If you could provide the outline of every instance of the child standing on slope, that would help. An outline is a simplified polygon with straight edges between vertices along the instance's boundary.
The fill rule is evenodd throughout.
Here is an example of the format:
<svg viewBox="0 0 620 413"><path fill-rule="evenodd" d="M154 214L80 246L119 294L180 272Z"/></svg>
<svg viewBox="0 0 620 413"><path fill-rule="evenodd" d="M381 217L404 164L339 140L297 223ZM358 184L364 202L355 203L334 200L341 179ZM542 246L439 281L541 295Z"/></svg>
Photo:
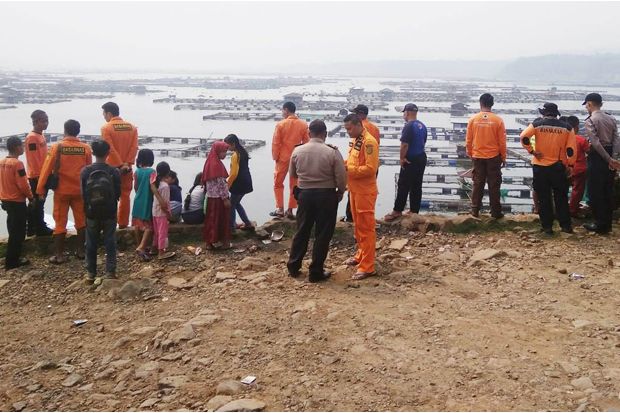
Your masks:
<svg viewBox="0 0 620 413"><path fill-rule="evenodd" d="M132 225L137 246L136 251L136 255L143 261L149 261L150 257L146 250L150 244L153 231L152 219L153 199L150 183L155 180L156 172L152 167L154 163L154 154L152 150L146 149L141 149L138 153L136 161L137 169L134 174L134 185L135 195L132 213Z"/></svg>
<svg viewBox="0 0 620 413"><path fill-rule="evenodd" d="M170 189L169 185L172 181L170 174L170 167L168 163L164 162L157 163L155 178L151 181L151 188L154 198L152 209L154 235L153 236L153 245L158 251L158 259L161 260L173 257L175 253L167 250L168 246L168 238L169 220L171 216L170 207Z"/></svg>

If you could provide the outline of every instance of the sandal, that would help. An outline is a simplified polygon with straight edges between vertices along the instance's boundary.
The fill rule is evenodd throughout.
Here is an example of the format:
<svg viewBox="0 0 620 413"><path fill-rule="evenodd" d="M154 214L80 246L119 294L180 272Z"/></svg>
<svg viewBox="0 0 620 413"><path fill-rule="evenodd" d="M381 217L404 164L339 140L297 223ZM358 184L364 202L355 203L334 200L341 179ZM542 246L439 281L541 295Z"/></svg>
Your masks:
<svg viewBox="0 0 620 413"><path fill-rule="evenodd" d="M270 216L280 218L284 218L285 215L283 210L276 209L276 210L269 213Z"/></svg>
<svg viewBox="0 0 620 413"><path fill-rule="evenodd" d="M387 222L391 222L397 219L398 218L402 217L402 213L397 213L399 212L392 211L392 212L384 216L383 220Z"/></svg>
<svg viewBox="0 0 620 413"><path fill-rule="evenodd" d="M241 224L236 227L244 231L254 231L255 229L256 228L252 225Z"/></svg>
<svg viewBox="0 0 620 413"><path fill-rule="evenodd" d="M177 254L173 251L168 251L160 255L158 255L158 260L164 260L169 259L175 256Z"/></svg>
<svg viewBox="0 0 620 413"><path fill-rule="evenodd" d="M135 250L135 252L138 258L143 262L147 262L151 260L151 256L145 251Z"/></svg>
<svg viewBox="0 0 620 413"><path fill-rule="evenodd" d="M343 262L345 263L343 264L350 266L354 266L359 264L359 262L354 258L349 258Z"/></svg>
<svg viewBox="0 0 620 413"><path fill-rule="evenodd" d="M58 257L54 255L48 259L48 262L53 264L58 265L63 264L67 262L67 260L65 257L59 258Z"/></svg>
<svg viewBox="0 0 620 413"><path fill-rule="evenodd" d="M351 280L359 281L373 276L376 276L376 272L358 272L351 276Z"/></svg>

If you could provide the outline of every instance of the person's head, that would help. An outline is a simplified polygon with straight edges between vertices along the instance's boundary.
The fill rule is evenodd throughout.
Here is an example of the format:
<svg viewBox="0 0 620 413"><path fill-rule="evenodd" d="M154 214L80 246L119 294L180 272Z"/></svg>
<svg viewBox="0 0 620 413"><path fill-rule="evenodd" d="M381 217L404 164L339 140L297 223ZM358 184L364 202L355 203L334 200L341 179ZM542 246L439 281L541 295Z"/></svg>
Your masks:
<svg viewBox="0 0 620 413"><path fill-rule="evenodd" d="M102 140L96 140L91 143L92 153L96 157L98 161L105 161L105 160L109 154L110 150L110 145L106 141Z"/></svg>
<svg viewBox="0 0 620 413"><path fill-rule="evenodd" d="M292 102L288 101L283 104L282 109L282 114L284 118L286 118L291 115L294 115L296 111L296 105Z"/></svg>
<svg viewBox="0 0 620 413"><path fill-rule="evenodd" d="M356 114L361 120L365 120L367 117L369 113L369 109L366 105L360 104L358 104L355 108L351 109L350 112Z"/></svg>
<svg viewBox="0 0 620 413"><path fill-rule="evenodd" d="M80 131L80 124L77 120L69 119L71 120L67 120L64 124L64 135L67 136L71 136L76 137L79 135Z"/></svg>
<svg viewBox="0 0 620 413"><path fill-rule="evenodd" d="M201 185L202 181L202 172L201 172L197 174L193 183L193 187L195 187Z"/></svg>
<svg viewBox="0 0 620 413"><path fill-rule="evenodd" d="M603 104L602 96L600 94L596 93L589 93L585 98L583 103L581 104L585 106L585 107L589 114L591 114L595 111L600 110Z"/></svg>
<svg viewBox="0 0 620 413"><path fill-rule="evenodd" d="M136 165L139 167L152 167L154 163L154 154L152 150L148 149L140 149L138 153L136 161Z"/></svg>
<svg viewBox="0 0 620 413"><path fill-rule="evenodd" d="M168 182L169 184L179 186L179 182L177 173L174 171L172 169L168 175L168 179L169 177L170 179Z"/></svg>
<svg viewBox="0 0 620 413"><path fill-rule="evenodd" d="M578 117L573 115L567 117L566 121L573 129L575 134L578 134L579 132L580 125L580 121Z"/></svg>
<svg viewBox="0 0 620 413"><path fill-rule="evenodd" d="M6 147L10 155L13 156L17 157L23 154L24 150L23 148L23 144L20 138L15 136L8 138L6 143Z"/></svg>
<svg viewBox="0 0 620 413"><path fill-rule="evenodd" d="M156 168L156 172L155 187L159 187L160 182L164 181L168 176L170 173L170 167L168 163L163 161L157 164Z"/></svg>
<svg viewBox="0 0 620 413"><path fill-rule="evenodd" d="M120 115L120 111L119 107L116 103L112 102L108 102L103 105L102 105L104 120L109 121L114 117L116 117Z"/></svg>
<svg viewBox="0 0 620 413"><path fill-rule="evenodd" d="M249 156L246 150L243 146L237 135L233 134L230 134L225 137L224 142L228 144L230 149L230 150L238 152L241 157L245 157L249 158Z"/></svg>
<svg viewBox="0 0 620 413"><path fill-rule="evenodd" d="M325 140L327 136L327 129L326 125L323 120L318 119L314 119L309 125L309 132L310 138L317 138L323 140Z"/></svg>
<svg viewBox="0 0 620 413"><path fill-rule="evenodd" d="M407 103L404 107L402 111L403 115L403 119L406 121L414 120L417 119L418 108L416 104L411 103Z"/></svg>
<svg viewBox="0 0 620 413"><path fill-rule="evenodd" d="M489 109L489 110L493 107L494 103L494 97L489 93L485 93L480 96L479 101L481 109Z"/></svg>
<svg viewBox="0 0 620 413"><path fill-rule="evenodd" d="M225 158L230 147L229 144L223 141L217 141L213 143L212 148L211 150L216 152L217 155L219 159L223 159Z"/></svg>
<svg viewBox="0 0 620 413"><path fill-rule="evenodd" d="M552 118L556 118L561 115L556 104L551 102L548 102L543 105L543 107L538 109L539 113L544 117Z"/></svg>
<svg viewBox="0 0 620 413"><path fill-rule="evenodd" d="M360 118L355 114L349 114L344 118L343 123L344 121L344 126L348 134L352 139L356 139L362 134L363 130L363 126Z"/></svg>
<svg viewBox="0 0 620 413"><path fill-rule="evenodd" d="M31 117L33 128L36 132L42 132L48 128L49 122L47 114L42 110L36 110L32 112Z"/></svg>

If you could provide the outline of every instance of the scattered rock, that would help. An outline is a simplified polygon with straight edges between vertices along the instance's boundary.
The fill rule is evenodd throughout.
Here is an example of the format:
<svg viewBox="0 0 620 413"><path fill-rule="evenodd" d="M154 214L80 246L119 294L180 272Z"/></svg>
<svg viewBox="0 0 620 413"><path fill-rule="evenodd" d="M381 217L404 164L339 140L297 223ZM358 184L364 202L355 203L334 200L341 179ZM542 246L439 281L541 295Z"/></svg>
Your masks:
<svg viewBox="0 0 620 413"><path fill-rule="evenodd" d="M240 400L235 400L228 403L216 410L216 411L221 412L245 412L260 411L264 409L266 405L265 403L259 400L255 399L238 399Z"/></svg>
<svg viewBox="0 0 620 413"><path fill-rule="evenodd" d="M620 368L607 368L602 370L603 377L608 380L613 380L620 381Z"/></svg>
<svg viewBox="0 0 620 413"><path fill-rule="evenodd" d="M171 376L165 377L159 380L158 385L160 389L171 388L177 388L181 387L186 384L189 380L188 376L182 375Z"/></svg>
<svg viewBox="0 0 620 413"><path fill-rule="evenodd" d="M14 411L19 412L20 412L26 407L27 403L26 401L18 401L20 402L13 403L13 405L12 406Z"/></svg>
<svg viewBox="0 0 620 413"><path fill-rule="evenodd" d="M89 392L93 389L94 385L93 383L90 383L79 387L78 390L81 391L85 392Z"/></svg>
<svg viewBox="0 0 620 413"><path fill-rule="evenodd" d="M450 251L445 251L437 256L436 258L443 261L459 262L460 260L460 255Z"/></svg>
<svg viewBox="0 0 620 413"><path fill-rule="evenodd" d="M194 330L191 324L188 323L177 329L173 331L169 334L168 339L175 343L179 343L181 341L185 341L190 340L196 337Z"/></svg>
<svg viewBox="0 0 620 413"><path fill-rule="evenodd" d="M263 259L255 257L247 257L243 259L238 263L238 269L243 270L262 270L268 267L268 265Z"/></svg>
<svg viewBox="0 0 620 413"><path fill-rule="evenodd" d="M27 391L32 393L38 390L42 387L40 384L36 383L31 385L30 385L26 387Z"/></svg>
<svg viewBox="0 0 620 413"><path fill-rule="evenodd" d="M587 320L574 320L572 323L574 327L578 329L581 328L588 326L592 324L593 323Z"/></svg>
<svg viewBox="0 0 620 413"><path fill-rule="evenodd" d="M158 330L157 329L156 327L149 326L146 326L138 328L130 332L131 335L140 336L149 334L153 333Z"/></svg>
<svg viewBox="0 0 620 413"><path fill-rule="evenodd" d="M130 339L124 336L120 338L113 344L112 349L117 349L124 346L129 342L130 342Z"/></svg>
<svg viewBox="0 0 620 413"><path fill-rule="evenodd" d="M214 411L223 406L233 400L231 396L223 395L216 395L216 396L212 398L207 402L206 406L207 410L212 411Z"/></svg>
<svg viewBox="0 0 620 413"><path fill-rule="evenodd" d="M179 352L174 352L176 353L170 353L165 355L160 358L160 360L167 361L175 361L180 359L183 357L183 353Z"/></svg>
<svg viewBox="0 0 620 413"><path fill-rule="evenodd" d="M71 387L81 382L83 378L82 377L82 376L76 373L72 373L62 382L62 386L67 387Z"/></svg>
<svg viewBox="0 0 620 413"><path fill-rule="evenodd" d="M594 388L594 385L589 377L585 376L575 379L571 381L571 385L578 390L585 390Z"/></svg>
<svg viewBox="0 0 620 413"><path fill-rule="evenodd" d="M0 279L0 288L4 287L5 285L9 283L10 280L6 279ZM20 401L19 403L21 403ZM25 405L24 406L25 408Z"/></svg>
<svg viewBox="0 0 620 413"><path fill-rule="evenodd" d="M240 393L244 391L244 385L238 381L230 379L225 381L218 384L216 388L216 395L232 395Z"/></svg>
<svg viewBox="0 0 620 413"><path fill-rule="evenodd" d="M316 302L312 300L309 300L303 304L296 306L293 311L293 314L299 312L303 312L312 311L316 310Z"/></svg>
<svg viewBox="0 0 620 413"><path fill-rule="evenodd" d="M559 362L559 364L564 371L569 374L575 374L579 372L580 371L579 367L571 363L565 362Z"/></svg>
<svg viewBox="0 0 620 413"><path fill-rule="evenodd" d="M219 318L222 318L216 315L208 314L204 314L206 315L199 315L191 319L187 322L187 324L192 326L193 327L198 327L207 326L212 324L221 319Z"/></svg>
<svg viewBox="0 0 620 413"><path fill-rule="evenodd" d="M113 361L109 364L113 367L117 369L123 368L131 363L131 360L127 359L120 359L122 360Z"/></svg>
<svg viewBox="0 0 620 413"><path fill-rule="evenodd" d="M501 369L506 367L510 365L511 361L508 359L494 358L490 358L487 364L488 367L492 369Z"/></svg>
<svg viewBox="0 0 620 413"><path fill-rule="evenodd" d="M114 375L115 371L113 368L108 368L104 370L96 374L95 373L94 379L97 380L105 380L110 378Z"/></svg>
<svg viewBox="0 0 620 413"><path fill-rule="evenodd" d="M142 402L140 406L138 407L143 408L150 408L160 401L160 399L156 398L149 398Z"/></svg>
<svg viewBox="0 0 620 413"><path fill-rule="evenodd" d="M468 263L469 266L473 265L482 261L501 256L506 254L502 251L494 249L482 249L475 252L471 257Z"/></svg>
<svg viewBox="0 0 620 413"><path fill-rule="evenodd" d="M143 364L136 369L135 373L135 377L139 379L145 378L158 371L160 367L159 362L155 361L150 361Z"/></svg>
<svg viewBox="0 0 620 413"><path fill-rule="evenodd" d="M187 282L184 278L178 277L172 277L167 280L167 284L177 289L186 289L191 288L194 286L193 285Z"/></svg>
<svg viewBox="0 0 620 413"><path fill-rule="evenodd" d="M117 296L122 300L128 300L133 299L139 296L141 292L141 288L138 284L133 281L126 281L123 285L118 291Z"/></svg>
<svg viewBox="0 0 620 413"><path fill-rule="evenodd" d="M333 364L339 361L341 359L337 356L323 356L322 355L321 360L324 364L329 365Z"/></svg>
<svg viewBox="0 0 620 413"><path fill-rule="evenodd" d="M390 249L398 250L400 251L401 250L408 244L409 240L407 239L395 239L397 240L392 240L388 247Z"/></svg>
<svg viewBox="0 0 620 413"><path fill-rule="evenodd" d="M233 273L229 272L217 272L215 278L216 282L223 282L221 281L236 279L237 275Z"/></svg>

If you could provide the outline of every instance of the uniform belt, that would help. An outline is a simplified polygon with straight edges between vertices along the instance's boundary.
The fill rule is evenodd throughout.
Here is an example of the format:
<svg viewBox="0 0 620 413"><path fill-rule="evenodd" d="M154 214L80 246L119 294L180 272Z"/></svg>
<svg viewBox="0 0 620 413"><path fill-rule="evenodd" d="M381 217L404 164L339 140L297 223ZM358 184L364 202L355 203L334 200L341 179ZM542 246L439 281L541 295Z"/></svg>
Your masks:
<svg viewBox="0 0 620 413"><path fill-rule="evenodd" d="M300 188L300 191L307 192L313 192L317 193L328 192L335 192L336 190L336 188L314 188L304 189Z"/></svg>

